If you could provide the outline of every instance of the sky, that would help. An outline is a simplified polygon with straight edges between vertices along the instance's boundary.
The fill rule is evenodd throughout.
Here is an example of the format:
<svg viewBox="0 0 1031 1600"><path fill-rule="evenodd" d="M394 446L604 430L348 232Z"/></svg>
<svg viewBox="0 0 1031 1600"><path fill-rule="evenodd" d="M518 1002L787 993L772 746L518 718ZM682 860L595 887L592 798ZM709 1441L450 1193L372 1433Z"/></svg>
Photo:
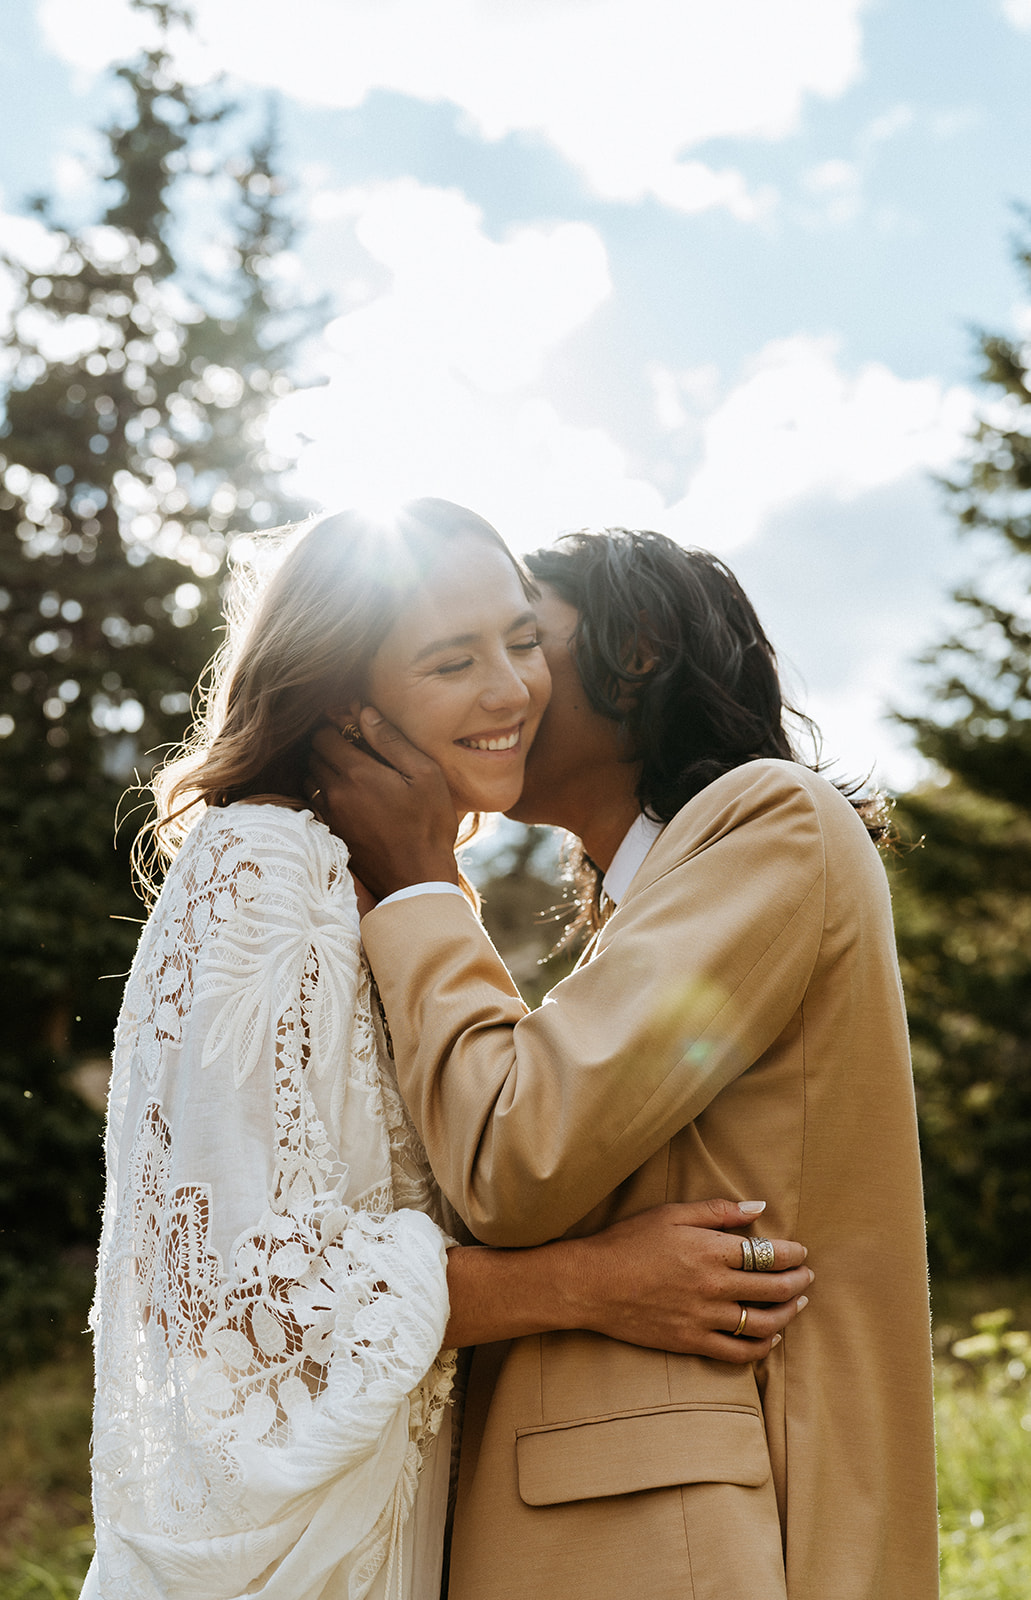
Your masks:
<svg viewBox="0 0 1031 1600"><path fill-rule="evenodd" d="M335 312L305 366L314 385L284 404L273 421L275 441L298 456L296 486L326 507L436 493L473 506L521 550L581 526L647 526L718 553L741 577L778 652L791 694L820 724L835 771L906 788L924 772L886 708L917 708L924 680L913 661L950 626L949 591L974 575L983 556L956 533L936 478L955 470L978 407L976 328L1031 336L1031 304L1013 260L1020 202L1031 205L1031 0L568 0L194 0L196 31L179 58L193 82L221 71L243 108L239 137L275 94L282 155L300 235L281 269L300 292L327 292ZM100 126L115 103L105 69L140 42L142 21L120 0L7 0L0 57L0 247L22 248L26 196L47 191L73 219L95 205ZM219 240L203 247L217 267Z"/></svg>

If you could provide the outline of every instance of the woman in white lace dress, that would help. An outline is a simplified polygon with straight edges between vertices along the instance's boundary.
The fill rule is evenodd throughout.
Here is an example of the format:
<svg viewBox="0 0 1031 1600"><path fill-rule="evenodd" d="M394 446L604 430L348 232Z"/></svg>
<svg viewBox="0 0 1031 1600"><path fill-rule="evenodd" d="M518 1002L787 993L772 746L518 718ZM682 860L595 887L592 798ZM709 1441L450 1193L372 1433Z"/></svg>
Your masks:
<svg viewBox="0 0 1031 1600"><path fill-rule="evenodd" d="M734 1238L685 1225L693 1208L671 1208L591 1239L511 1252L457 1246L396 1084L359 938L359 909L344 846L307 807L302 788L309 736L326 712L346 710L371 692L445 767L457 813L505 809L519 795L524 757L549 693L527 582L492 528L470 513L441 501L417 501L387 525L347 513L301 530L267 582L235 607L203 730L190 754L159 776L157 842L170 866L132 967L116 1036L107 1135L107 1189L94 1312L97 1376L93 1463L97 1553L82 1594L90 1600L359 1600L437 1600L449 1463L448 1399L456 1346L571 1325L701 1353L740 1290ZM779 1304L759 1313L748 1357L760 1357L791 1316L802 1284L785 1273ZM727 1204L725 1225L744 1226L749 1216Z"/></svg>

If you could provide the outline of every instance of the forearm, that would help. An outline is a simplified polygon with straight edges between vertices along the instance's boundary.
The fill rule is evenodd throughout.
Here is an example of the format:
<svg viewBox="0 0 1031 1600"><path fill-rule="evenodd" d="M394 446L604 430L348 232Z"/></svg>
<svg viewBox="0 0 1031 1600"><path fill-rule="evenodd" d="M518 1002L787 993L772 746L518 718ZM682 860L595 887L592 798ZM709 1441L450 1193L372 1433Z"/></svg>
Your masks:
<svg viewBox="0 0 1031 1600"><path fill-rule="evenodd" d="M453 1348L520 1337L530 1334L589 1326L592 1301L588 1253L582 1240L563 1240L528 1249L505 1250L476 1246L454 1246L448 1251L447 1280L451 1311L444 1343Z"/></svg>

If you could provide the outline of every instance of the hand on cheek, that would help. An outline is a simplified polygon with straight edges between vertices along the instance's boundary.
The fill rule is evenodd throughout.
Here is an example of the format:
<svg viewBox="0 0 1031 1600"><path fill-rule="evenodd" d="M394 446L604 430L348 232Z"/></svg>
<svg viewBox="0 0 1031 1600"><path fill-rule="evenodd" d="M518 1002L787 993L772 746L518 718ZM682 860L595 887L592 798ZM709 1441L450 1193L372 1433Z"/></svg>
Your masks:
<svg viewBox="0 0 1031 1600"><path fill-rule="evenodd" d="M365 707L357 725L362 740L358 744L331 723L324 724L313 740L310 774L321 816L349 848L352 870L375 901L397 889L426 881L459 882L454 847L459 819L440 768L375 711Z"/></svg>

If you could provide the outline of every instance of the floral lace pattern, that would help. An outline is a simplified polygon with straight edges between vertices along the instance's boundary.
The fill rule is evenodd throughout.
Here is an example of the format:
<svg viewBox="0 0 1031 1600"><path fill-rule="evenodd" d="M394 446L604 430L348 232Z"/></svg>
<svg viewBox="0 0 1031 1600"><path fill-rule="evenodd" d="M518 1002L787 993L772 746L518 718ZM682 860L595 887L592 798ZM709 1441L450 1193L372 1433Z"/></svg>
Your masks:
<svg viewBox="0 0 1031 1600"><path fill-rule="evenodd" d="M377 1030L345 848L311 815L271 806L239 805L206 813L184 844L141 941L117 1029L107 1142L107 1195L93 1320L97 1354L94 1477L98 1546L94 1590L106 1600L254 1595L315 1600L330 1577L353 1600L366 1593L384 1564L396 1572L402 1525L414 1498L419 1460L434 1438L449 1391L453 1357L438 1356L448 1311L442 1235L428 1216L436 1211L432 1179Z"/></svg>

